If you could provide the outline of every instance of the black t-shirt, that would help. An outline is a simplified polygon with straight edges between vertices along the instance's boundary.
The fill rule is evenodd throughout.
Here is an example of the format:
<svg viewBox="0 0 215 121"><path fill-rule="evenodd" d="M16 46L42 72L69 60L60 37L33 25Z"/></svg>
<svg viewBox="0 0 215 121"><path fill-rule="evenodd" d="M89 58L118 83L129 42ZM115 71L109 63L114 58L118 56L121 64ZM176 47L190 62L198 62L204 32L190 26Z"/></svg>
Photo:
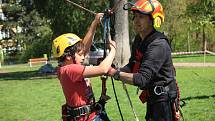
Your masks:
<svg viewBox="0 0 215 121"><path fill-rule="evenodd" d="M163 35L165 34L155 31L153 31L142 41L139 35L136 36L133 44L132 47L131 58L130 56L129 62L126 66L134 73L133 78L134 85L138 86L142 89L156 85L154 84L160 82L167 84L175 79L175 72L172 61L171 53L171 49L168 42L167 37Z"/></svg>

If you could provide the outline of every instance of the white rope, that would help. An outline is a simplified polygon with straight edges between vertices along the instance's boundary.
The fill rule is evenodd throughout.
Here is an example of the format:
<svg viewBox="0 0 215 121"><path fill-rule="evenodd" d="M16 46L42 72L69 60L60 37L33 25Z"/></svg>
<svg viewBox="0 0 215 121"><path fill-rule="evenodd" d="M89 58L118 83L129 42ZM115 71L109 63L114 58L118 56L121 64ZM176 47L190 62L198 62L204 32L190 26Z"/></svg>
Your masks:
<svg viewBox="0 0 215 121"><path fill-rule="evenodd" d="M140 121L139 120L136 113L131 100L129 95L128 92L126 85L124 82L122 82L123 86L123 88L125 91L129 101L129 103L131 107L136 121Z"/></svg>
<svg viewBox="0 0 215 121"><path fill-rule="evenodd" d="M77 7L81 8L82 9L95 15L96 15L96 13L88 9L83 7L72 1L68 0L65 0L68 2L76 6Z"/></svg>

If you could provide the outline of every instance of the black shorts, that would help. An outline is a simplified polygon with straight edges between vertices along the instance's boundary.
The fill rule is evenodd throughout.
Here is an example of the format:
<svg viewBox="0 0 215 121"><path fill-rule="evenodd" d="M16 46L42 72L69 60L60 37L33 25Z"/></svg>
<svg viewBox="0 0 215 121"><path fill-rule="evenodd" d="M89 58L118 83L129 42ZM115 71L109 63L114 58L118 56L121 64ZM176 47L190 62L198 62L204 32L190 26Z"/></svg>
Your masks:
<svg viewBox="0 0 215 121"><path fill-rule="evenodd" d="M161 101L163 102L159 102L152 104L148 104L147 102L147 107L146 118L145 116L146 121L174 121L171 108L171 102L169 101Z"/></svg>

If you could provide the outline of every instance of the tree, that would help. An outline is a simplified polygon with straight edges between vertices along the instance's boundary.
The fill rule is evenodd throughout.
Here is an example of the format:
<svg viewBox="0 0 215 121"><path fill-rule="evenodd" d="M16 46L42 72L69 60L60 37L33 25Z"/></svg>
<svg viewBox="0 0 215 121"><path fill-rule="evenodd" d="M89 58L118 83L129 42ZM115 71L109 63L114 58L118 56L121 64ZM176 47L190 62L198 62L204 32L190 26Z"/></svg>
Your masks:
<svg viewBox="0 0 215 121"><path fill-rule="evenodd" d="M18 56L21 60L26 61L30 58L43 56L44 53L49 54L51 50L51 41L52 31L50 27L50 21L46 18L40 15L36 9L35 11L35 5L33 0L23 0L19 1L15 0L10 0L3 4L3 10L4 14L7 18L5 22L3 20L4 28L10 28L11 31L8 39L12 40L16 42L16 50L18 50L23 47L22 52L15 51L17 52L13 54L13 57L18 55L20 52L22 56Z"/></svg>
<svg viewBox="0 0 215 121"><path fill-rule="evenodd" d="M24 54L23 52L20 60L27 61L27 59L35 57L42 57L44 53L50 55L51 49L51 41L52 31L50 27L50 23L48 22L46 18L40 16L40 15L36 10L32 10L29 14L26 15L21 17L19 20L19 26L23 27L22 28L22 31L15 36L16 39L21 41L21 42L25 48Z"/></svg>
<svg viewBox="0 0 215 121"><path fill-rule="evenodd" d="M78 35L82 38L85 34L87 30L86 28L89 27L90 23L91 23L94 16L93 16L89 13L85 11L79 10L81 9L68 3L64 1L54 0L37 0L36 2L35 0L36 7L40 12L44 12L47 17L51 19L53 34L53 38L60 35L61 34L65 33L70 32L74 33ZM119 64L120 65L124 65L128 60L130 53L129 46L128 27L127 12L122 10L122 6L128 1L124 0L117 0L113 1L110 3L104 0L92 0L94 1L86 0L74 0L72 1L84 7L96 12L103 12L106 10L105 9L109 8L109 4L117 4L116 9L116 16L115 14L116 22L115 26L116 30L116 34L117 48L118 48L116 57ZM97 31L97 33L95 37L100 40L101 39L103 34L103 30L101 31ZM120 1L119 4L118 3L117 5L118 1ZM91 16L93 17L88 17Z"/></svg>
<svg viewBox="0 0 215 121"><path fill-rule="evenodd" d="M187 32L188 34L190 24L187 22L189 22L189 18L184 13L186 12L186 8L188 4L189 1L182 0L178 1L172 0L162 0L161 2L163 6L165 15L165 21L163 25L162 24L162 29L168 37L169 40L172 46L173 51L181 51L190 50L189 48L189 44L187 41Z"/></svg>
<svg viewBox="0 0 215 121"><path fill-rule="evenodd" d="M87 29L94 18L94 16L92 14L82 10L79 8L69 3L64 0L36 0L35 3L37 10L51 20L51 25L53 32L53 38L62 34L70 32L74 33L78 35L82 38L85 34L87 30ZM72 2L74 2L84 7L96 12L104 12L104 11L108 4L108 2L103 0L92 0L94 1L88 0L72 0ZM99 40L101 37L101 33L102 32L98 31L99 34L96 35L99 35L100 33Z"/></svg>
<svg viewBox="0 0 215 121"><path fill-rule="evenodd" d="M215 48L214 45L215 34L211 34L215 32L215 9L214 11L215 4L215 0L197 0L199 1L194 1L194 4L189 5L187 9L187 13L188 15L192 20L193 24L195 24L196 29L197 33L198 31L202 31L202 37L201 35L202 41L202 50L204 50L206 45L206 38L209 42L209 47L211 47L211 49Z"/></svg>
<svg viewBox="0 0 215 121"><path fill-rule="evenodd" d="M6 49L6 55L9 56L16 56L19 52L19 41L18 41L12 37L17 33L17 21L20 16L22 16L23 11L23 7L21 5L17 4L17 2L13 0L8 0L7 3L1 1L1 6L3 13L5 17L5 18L1 16L1 20L0 22L2 26L1 27L1 33L2 39L0 41L2 42L0 42L3 48Z"/></svg>
<svg viewBox="0 0 215 121"><path fill-rule="evenodd" d="M118 64L118 66L122 66L128 63L128 61L130 56L130 52L129 35L129 31L128 16L128 12L123 10L123 6L126 2L127 4L127 0L114 0L110 2L112 3L111 4L116 7L115 10L115 22L114 26L115 30L115 39L117 43L117 50L116 57L116 61Z"/></svg>

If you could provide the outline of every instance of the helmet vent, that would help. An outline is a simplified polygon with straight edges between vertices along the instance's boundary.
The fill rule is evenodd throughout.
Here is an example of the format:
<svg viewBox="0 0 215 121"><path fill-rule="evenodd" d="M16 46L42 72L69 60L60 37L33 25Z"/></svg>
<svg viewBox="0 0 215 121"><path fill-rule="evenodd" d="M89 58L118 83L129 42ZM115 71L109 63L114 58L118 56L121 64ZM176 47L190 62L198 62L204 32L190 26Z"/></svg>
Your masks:
<svg viewBox="0 0 215 121"><path fill-rule="evenodd" d="M69 39L68 44L71 45L73 45L76 41L77 43L77 39L75 39L71 37L66 37Z"/></svg>
<svg viewBox="0 0 215 121"><path fill-rule="evenodd" d="M58 53L60 53L60 47L58 45L56 51Z"/></svg>

